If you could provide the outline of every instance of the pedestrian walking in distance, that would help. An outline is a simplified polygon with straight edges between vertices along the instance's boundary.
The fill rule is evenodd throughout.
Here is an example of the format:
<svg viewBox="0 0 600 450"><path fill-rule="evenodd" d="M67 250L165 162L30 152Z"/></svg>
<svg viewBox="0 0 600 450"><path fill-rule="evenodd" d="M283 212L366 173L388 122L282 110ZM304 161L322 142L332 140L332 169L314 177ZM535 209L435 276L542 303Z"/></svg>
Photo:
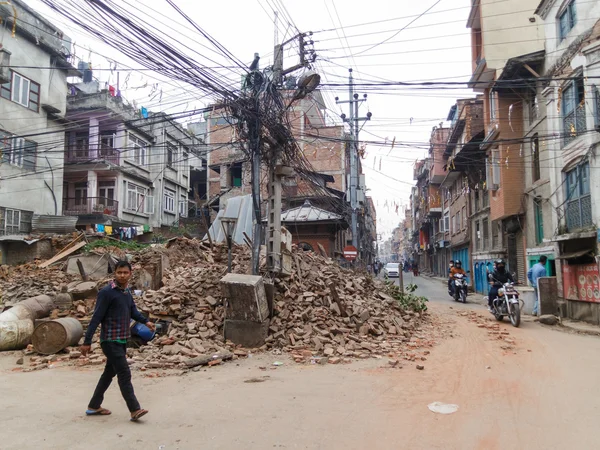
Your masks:
<svg viewBox="0 0 600 450"><path fill-rule="evenodd" d="M127 361L126 352L127 340L130 336L130 323L132 318L138 322L145 324L151 331L155 329L154 323L150 322L138 311L128 286L129 281L132 275L132 268L128 261L119 261L115 266L115 279L98 293L95 310L85 335L84 342L80 349L82 354L86 356L90 350L93 336L98 326L101 325L100 341L102 350L107 359L105 369L101 376L85 415L108 415L112 412L102 407L105 393L116 374L121 392L130 412L132 421L136 421L149 412L141 407L135 395L131 379L131 372Z"/></svg>

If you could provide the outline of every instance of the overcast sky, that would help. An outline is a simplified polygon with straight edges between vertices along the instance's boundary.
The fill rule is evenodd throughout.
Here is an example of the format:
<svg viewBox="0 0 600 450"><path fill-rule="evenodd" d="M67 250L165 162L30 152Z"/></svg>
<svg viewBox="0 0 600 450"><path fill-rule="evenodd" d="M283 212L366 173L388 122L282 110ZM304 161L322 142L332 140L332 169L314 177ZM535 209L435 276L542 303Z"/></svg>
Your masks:
<svg viewBox="0 0 600 450"><path fill-rule="evenodd" d="M470 0L428 0L421 2L400 1L314 0L307 1L275 0L236 0L220 1L176 0L176 4L200 26L240 60L249 63L257 51L261 56L261 68L271 63L275 37L274 10L279 11L278 38L282 41L296 34L296 25L301 32L312 31L318 58L316 68L325 83L347 83L348 68L352 67L357 82L451 80L468 80L471 72L469 31L466 22L470 7ZM368 93L368 101L361 105L361 116L371 111L374 117L362 128L360 140L370 141L363 164L368 189L376 204L379 232L385 239L403 216L403 207L408 204L415 160L424 156L432 128L444 120L456 99L473 96L469 90L420 90L405 87L378 88L358 88L359 94ZM164 32L165 38L179 41L181 51L208 65L231 67L231 63L202 45L212 46L164 0L119 0L121 4ZM210 104L209 99L190 92L184 85L146 71L134 73L120 71L120 84L124 97L150 109L177 112ZM140 63L131 60L74 26L66 19L55 14L38 0L26 0L29 5L45 14L73 39L77 56L92 62L97 77L116 85L116 72L107 71L111 66L105 56L117 62L117 68L141 68ZM334 96L344 100L348 97L347 87L326 87L325 92L329 115L336 120L343 111L347 114L347 105L335 105ZM219 71L235 85L241 78L241 70L224 68ZM290 52L285 59L285 67L296 63Z"/></svg>

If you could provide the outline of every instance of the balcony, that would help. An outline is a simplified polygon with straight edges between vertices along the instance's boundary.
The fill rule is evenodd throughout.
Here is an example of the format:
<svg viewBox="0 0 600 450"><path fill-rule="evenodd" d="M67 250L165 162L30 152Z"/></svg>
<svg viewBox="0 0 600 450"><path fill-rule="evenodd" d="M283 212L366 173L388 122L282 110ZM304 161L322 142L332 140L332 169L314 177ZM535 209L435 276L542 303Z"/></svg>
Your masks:
<svg viewBox="0 0 600 450"><path fill-rule="evenodd" d="M65 163L83 163L98 160L104 160L110 163L117 165L119 164L119 151L113 148L101 148L100 150L92 149L88 146L74 146L67 149Z"/></svg>
<svg viewBox="0 0 600 450"><path fill-rule="evenodd" d="M102 197L89 197L87 198L78 197L74 198L67 198L63 200L63 215L69 216L92 215L104 215L117 216L118 212L118 201L110 198Z"/></svg>

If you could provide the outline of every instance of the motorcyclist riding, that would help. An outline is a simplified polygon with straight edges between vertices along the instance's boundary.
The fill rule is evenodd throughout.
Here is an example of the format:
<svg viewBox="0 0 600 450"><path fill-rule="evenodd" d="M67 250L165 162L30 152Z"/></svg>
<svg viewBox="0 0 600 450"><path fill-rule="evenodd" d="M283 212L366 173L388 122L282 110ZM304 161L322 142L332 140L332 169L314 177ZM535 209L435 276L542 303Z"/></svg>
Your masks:
<svg viewBox="0 0 600 450"><path fill-rule="evenodd" d="M491 312L493 305L493 300L497 298L498 294L498 289L502 287L504 283L510 282L514 283L514 279L510 273L506 269L506 265L504 260L500 259L495 261L495 269L489 276L490 289L488 297L488 305Z"/></svg>
<svg viewBox="0 0 600 450"><path fill-rule="evenodd" d="M454 286L455 288L453 281L455 273L456 274L461 274L466 277L466 273L464 269L462 269L462 263L460 260L456 260L455 262L454 260L454 265L450 268L449 275L449 283L452 295L454 295Z"/></svg>
<svg viewBox="0 0 600 450"><path fill-rule="evenodd" d="M454 266L454 261L451 260L449 263L448 272L448 289L449 293L452 293L452 283L451 270Z"/></svg>

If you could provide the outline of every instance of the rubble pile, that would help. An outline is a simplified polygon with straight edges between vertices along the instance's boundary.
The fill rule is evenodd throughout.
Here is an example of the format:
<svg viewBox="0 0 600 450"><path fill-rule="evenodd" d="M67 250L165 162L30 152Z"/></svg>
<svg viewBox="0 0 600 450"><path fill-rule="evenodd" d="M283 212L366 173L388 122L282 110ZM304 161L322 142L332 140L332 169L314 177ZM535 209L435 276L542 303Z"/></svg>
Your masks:
<svg viewBox="0 0 600 450"><path fill-rule="evenodd" d="M296 262L296 274L288 279L278 277L275 281L276 293L274 305L277 312L270 325L270 334L266 341L269 348L280 348L291 353L295 360L299 362L316 354L331 357L330 362L339 362L341 358L364 358L393 353L410 340L422 317L419 313L403 310L399 303L376 286L372 278L367 276L358 276L350 270L343 269L330 259L312 253L298 252Z"/></svg>
<svg viewBox="0 0 600 450"><path fill-rule="evenodd" d="M290 352L298 363L317 356L329 357L333 363L349 358L362 358L393 353L410 340L423 315L410 311L403 311L395 300L386 294L367 276L357 276L354 272L341 268L331 260L308 252L294 252L295 269L291 275L275 278L274 316L271 320L265 349ZM226 246L216 245L213 252L202 252L193 264L188 263L167 271L163 280L164 286L158 290L145 292L142 298L135 299L142 313L171 322L169 332L141 349L142 353L134 359L146 363L151 363L149 367L171 367L189 358L213 351L235 351L234 347L223 340L223 327L225 319L224 301L219 282L226 272ZM251 256L246 247L235 247L232 272L247 273Z"/></svg>
<svg viewBox="0 0 600 450"><path fill-rule="evenodd" d="M384 292L384 286L370 277L340 267L331 259L295 248L290 257L291 273L264 281L271 285L272 312L266 344L260 349L275 353L288 352L296 362L323 361L335 364L357 358L389 356L398 357L422 338L418 333L424 314L403 309L399 302ZM134 270L158 264L163 256L168 256L170 268L162 270L161 288L153 290L148 289L135 299L140 311L154 321L167 325L167 331L148 343L128 352L136 367L142 369L191 367L190 360L217 354L224 360L247 355L247 351L223 340L226 302L219 282L227 271L227 247L223 244L214 244L186 238L177 238L169 241L165 247L159 245L132 252ZM93 311L96 291L107 281L69 283L79 279L78 275L70 275L54 268L38 269L34 264L12 268L0 267L0 287L8 298L17 300L44 293L57 294L67 284L74 300L68 307L53 311L49 318L75 316L86 327ZM248 246L234 246L231 272L250 274L251 258ZM98 344L94 344L95 353L88 359L80 361L74 348L63 359L70 361L77 359L77 364L98 364L103 360ZM42 358L40 364L53 363ZM137 290L134 279L131 287Z"/></svg>
<svg viewBox="0 0 600 450"><path fill-rule="evenodd" d="M62 286L70 283L75 280L79 279L79 275L68 274L55 267L41 269L34 263L17 266L10 266L4 265L0 266L0 305L11 305L22 300L43 294L54 296L61 292Z"/></svg>

